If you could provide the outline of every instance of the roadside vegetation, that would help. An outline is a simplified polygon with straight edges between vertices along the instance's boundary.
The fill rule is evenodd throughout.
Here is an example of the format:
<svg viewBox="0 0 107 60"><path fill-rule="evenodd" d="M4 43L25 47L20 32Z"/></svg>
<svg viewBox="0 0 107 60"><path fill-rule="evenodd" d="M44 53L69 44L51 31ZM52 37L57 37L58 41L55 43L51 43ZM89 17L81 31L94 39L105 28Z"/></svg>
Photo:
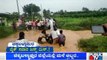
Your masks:
<svg viewBox="0 0 107 60"><path fill-rule="evenodd" d="M17 31L12 31L14 30L10 27L2 26L0 26L0 39L3 38L4 38L16 32Z"/></svg>
<svg viewBox="0 0 107 60"><path fill-rule="evenodd" d="M57 22L59 28L63 29L74 30L85 30L89 29L90 31L91 27L91 26L96 25L101 25L107 23L107 16L103 17L86 17L84 18L80 17L82 18L78 18L64 17L60 17L62 18L58 17L56 18Z"/></svg>
<svg viewBox="0 0 107 60"><path fill-rule="evenodd" d="M93 38L87 39L82 39L79 41L78 42L78 46L80 50L87 52L107 52L107 36L94 36Z"/></svg>

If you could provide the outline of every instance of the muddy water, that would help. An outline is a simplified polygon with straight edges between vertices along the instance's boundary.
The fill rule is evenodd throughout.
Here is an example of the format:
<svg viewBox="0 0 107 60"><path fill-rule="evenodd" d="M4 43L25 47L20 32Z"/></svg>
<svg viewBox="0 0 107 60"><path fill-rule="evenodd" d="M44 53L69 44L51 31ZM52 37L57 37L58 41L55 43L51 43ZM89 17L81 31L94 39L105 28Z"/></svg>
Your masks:
<svg viewBox="0 0 107 60"><path fill-rule="evenodd" d="M93 34L90 33L92 32L88 30L82 31L75 31L67 30L63 30L66 37L65 46L66 47L59 47L59 45L57 44L52 44L54 45L48 44L48 43L44 41L44 44L41 44L41 46L50 46L54 47L54 51L57 52L79 52L77 45L77 43L79 40L79 39L83 38L84 39L93 37ZM7 37L3 39L0 39L0 52L5 52L7 46L9 42L14 41L18 39L18 33L20 32L17 32L17 33ZM29 41L33 41L37 42L37 40L40 34L40 31L36 30L31 30L33 31L24 31L25 33L25 38L29 40ZM48 34L50 31L47 31Z"/></svg>

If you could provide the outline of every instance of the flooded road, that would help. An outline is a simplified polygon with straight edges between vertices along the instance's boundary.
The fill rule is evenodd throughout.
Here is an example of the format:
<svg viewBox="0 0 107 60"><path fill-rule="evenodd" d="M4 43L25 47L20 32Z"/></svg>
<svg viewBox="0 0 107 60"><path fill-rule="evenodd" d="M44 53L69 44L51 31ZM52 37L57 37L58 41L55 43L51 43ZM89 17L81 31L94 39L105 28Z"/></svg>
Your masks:
<svg viewBox="0 0 107 60"><path fill-rule="evenodd" d="M81 52L78 50L77 43L81 38L85 39L93 37L93 35L90 30L78 31L64 30L63 30L65 37L66 35L65 47L59 47L59 45L57 44L52 44L52 45L47 43L47 42L44 41L44 44L39 44L42 46L50 46L54 47L54 51L57 52ZM5 38L1 39L0 40L0 52L5 52L6 50L6 48L9 42L16 41L18 38L18 33L20 32L18 32L14 34ZM37 40L40 34L40 31L38 30L33 30L29 31L24 31L25 33L25 39L28 39L29 41L33 41L37 42ZM47 31L48 34L50 31Z"/></svg>

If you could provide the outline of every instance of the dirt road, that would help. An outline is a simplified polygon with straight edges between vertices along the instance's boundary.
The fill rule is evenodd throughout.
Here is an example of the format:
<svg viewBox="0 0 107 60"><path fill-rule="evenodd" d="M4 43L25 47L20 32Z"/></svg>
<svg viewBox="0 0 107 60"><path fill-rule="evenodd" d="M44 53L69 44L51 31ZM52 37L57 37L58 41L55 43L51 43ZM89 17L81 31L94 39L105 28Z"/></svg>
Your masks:
<svg viewBox="0 0 107 60"><path fill-rule="evenodd" d="M59 47L59 45L58 44L52 45L51 45L44 41L46 43L40 45L43 46L53 46L54 47L54 51L57 52L79 52L77 45L77 43L82 37L84 39L93 37L93 34L90 33L92 32L88 30L82 31L75 31L67 30L63 30L66 37L65 47ZM9 42L17 40L18 36L18 31L17 33L7 37L3 39L0 39L0 52L5 52L7 46ZM37 42L38 36L40 35L40 31L36 30L33 30L29 31L24 31L25 33L25 38L29 40L29 41L33 41ZM47 31L48 33L50 32L48 31Z"/></svg>

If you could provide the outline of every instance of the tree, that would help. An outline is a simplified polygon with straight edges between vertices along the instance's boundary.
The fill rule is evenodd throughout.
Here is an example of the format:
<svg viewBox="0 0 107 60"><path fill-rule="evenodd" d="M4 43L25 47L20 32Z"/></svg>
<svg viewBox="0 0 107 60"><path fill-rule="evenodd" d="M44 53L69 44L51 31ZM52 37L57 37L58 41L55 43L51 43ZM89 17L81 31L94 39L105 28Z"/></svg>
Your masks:
<svg viewBox="0 0 107 60"><path fill-rule="evenodd" d="M89 9L85 7L83 7L82 10L84 12L89 12Z"/></svg>
<svg viewBox="0 0 107 60"><path fill-rule="evenodd" d="M29 15L27 16L30 16L38 14L38 13L40 10L39 6L37 6L34 4L27 4L29 5L25 5L23 8L24 13L27 14Z"/></svg>
<svg viewBox="0 0 107 60"><path fill-rule="evenodd" d="M60 16L64 16L64 11L62 10L59 11Z"/></svg>
<svg viewBox="0 0 107 60"><path fill-rule="evenodd" d="M107 8L100 8L99 11L107 11Z"/></svg>
<svg viewBox="0 0 107 60"><path fill-rule="evenodd" d="M50 10L48 10L44 9L43 12L45 18L47 18L51 16L51 14Z"/></svg>
<svg viewBox="0 0 107 60"><path fill-rule="evenodd" d="M13 12L11 15L12 19L18 19L19 17L19 13L17 12Z"/></svg>

